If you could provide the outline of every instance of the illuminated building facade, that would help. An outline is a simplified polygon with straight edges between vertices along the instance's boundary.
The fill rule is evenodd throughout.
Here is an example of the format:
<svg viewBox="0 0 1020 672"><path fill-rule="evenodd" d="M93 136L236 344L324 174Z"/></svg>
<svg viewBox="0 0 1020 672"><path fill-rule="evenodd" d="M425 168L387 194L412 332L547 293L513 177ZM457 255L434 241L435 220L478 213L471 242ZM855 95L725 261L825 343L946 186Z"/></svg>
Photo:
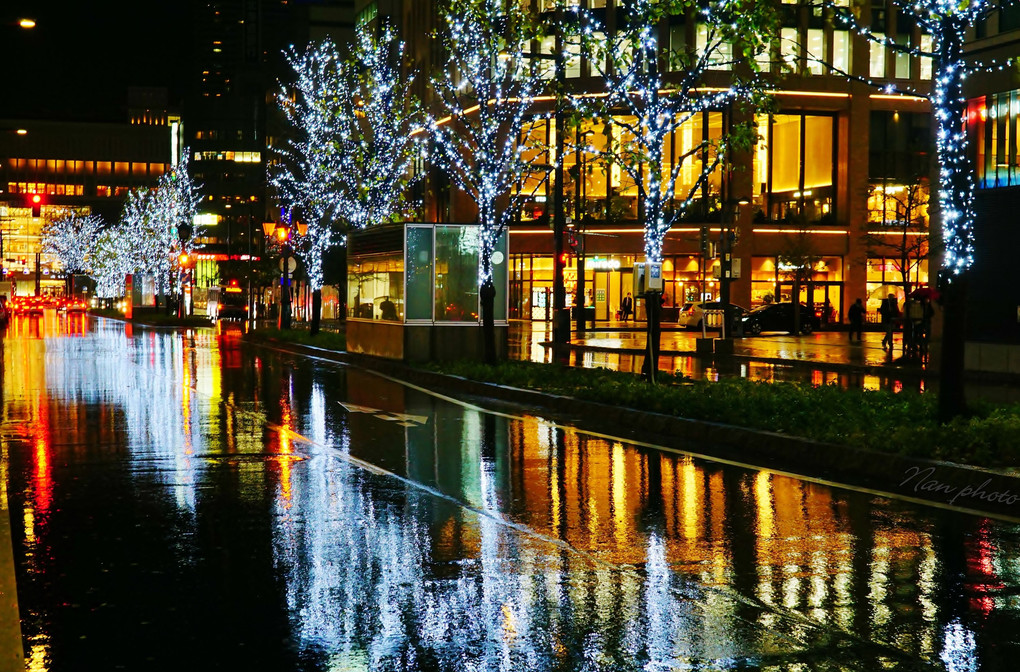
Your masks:
<svg viewBox="0 0 1020 672"><path fill-rule="evenodd" d="M820 307L828 302L837 321L856 298L864 299L872 316L886 293L929 283L928 180L931 139L929 105L925 97L932 69L929 59L903 56L835 26L830 12L799 2L782 2L782 34L775 37L774 62L786 61L787 70L775 73L774 110L756 117L760 140L755 150L734 157L728 185L717 171L701 192L701 200L665 238L663 261L667 321L684 302L719 296L718 259L701 251L702 229L709 243L718 243L724 225L733 226L737 235L733 250L741 272L731 287L732 302L749 307L793 298L794 283L790 255L800 249L809 267L798 300ZM644 260L643 231L637 187L599 154L617 142L610 118L587 121L566 144L587 145L593 152L564 152L564 200L568 216L582 215L572 240L583 241L587 296L598 320L612 319L632 285L632 266ZM550 226L553 202L551 181L522 209L510 235L510 318L541 320L551 319L554 239ZM438 26L435 1L381 0L357 3L358 15L374 21L385 15L400 26L418 73L428 73L441 61L428 34ZM879 0L859 6L863 22L900 44L925 47L931 40L886 2ZM672 162L702 138L720 138L738 117L731 109L718 109L686 123L672 137ZM472 205L449 188L434 170L426 189L425 217L441 221L473 221ZM605 90L585 56L566 54L563 83L568 94ZM703 30L692 16L673 16L659 25L659 45L696 45ZM527 133L544 141L547 155L540 163L556 163L551 101L535 104L535 118ZM582 5L598 13L611 33L622 15L619 0L571 0L566 6ZM719 205L723 193L751 201L726 223ZM565 274L568 307L573 303L578 269L576 251L568 257ZM678 197L695 181L702 165L696 162L677 180ZM521 4L549 15L560 4L552 0L520 0ZM919 92L917 97L881 94L879 86L890 83ZM532 52L553 53L556 40L547 38L532 45ZM711 79L725 85L731 74L724 69L709 73ZM849 81L844 72L875 82L876 86Z"/></svg>
<svg viewBox="0 0 1020 672"><path fill-rule="evenodd" d="M70 210L98 215L111 224L119 219L127 192L135 188L154 187L173 160L172 148L179 125L164 109L151 118L161 123L89 123L12 120L0 120L0 242L6 279L17 282L17 294L63 294L65 284L62 271L51 257L41 251L42 232L46 223L62 216Z"/></svg>
<svg viewBox="0 0 1020 672"><path fill-rule="evenodd" d="M1020 344L1020 272L1012 256L1020 246L1020 232L1015 223L1016 213L1020 205L1020 150L1017 145L1020 132L1020 89L1011 66L1005 70L976 75L970 80L967 120L971 153L974 160L976 190L975 258L968 294L967 331L969 340ZM1008 6L993 14L975 29L969 53L984 62L1014 59L1020 51L1020 7Z"/></svg>

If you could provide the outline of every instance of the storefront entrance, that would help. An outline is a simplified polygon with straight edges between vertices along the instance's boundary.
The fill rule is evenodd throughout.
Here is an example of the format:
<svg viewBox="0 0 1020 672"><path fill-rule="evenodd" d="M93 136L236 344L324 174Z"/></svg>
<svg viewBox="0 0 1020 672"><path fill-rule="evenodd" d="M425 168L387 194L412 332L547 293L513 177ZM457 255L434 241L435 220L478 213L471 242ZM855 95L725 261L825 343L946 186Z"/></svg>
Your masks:
<svg viewBox="0 0 1020 672"><path fill-rule="evenodd" d="M809 284L802 284L799 289L798 302L812 305L823 326L827 324L841 322L842 316L842 282L813 282ZM792 301L793 291L793 283L788 281L780 281L778 285L778 300L784 302Z"/></svg>

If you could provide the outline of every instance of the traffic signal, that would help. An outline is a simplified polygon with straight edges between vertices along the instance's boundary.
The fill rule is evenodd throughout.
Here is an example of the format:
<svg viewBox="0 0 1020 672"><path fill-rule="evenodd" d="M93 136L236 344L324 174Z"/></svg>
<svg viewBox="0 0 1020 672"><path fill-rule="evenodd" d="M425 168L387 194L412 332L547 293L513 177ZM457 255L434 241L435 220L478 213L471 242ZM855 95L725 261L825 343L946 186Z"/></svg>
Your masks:
<svg viewBox="0 0 1020 672"><path fill-rule="evenodd" d="M35 218L39 218L41 215L41 209L42 199L41 195L37 194L32 194L30 200L32 211L31 217Z"/></svg>

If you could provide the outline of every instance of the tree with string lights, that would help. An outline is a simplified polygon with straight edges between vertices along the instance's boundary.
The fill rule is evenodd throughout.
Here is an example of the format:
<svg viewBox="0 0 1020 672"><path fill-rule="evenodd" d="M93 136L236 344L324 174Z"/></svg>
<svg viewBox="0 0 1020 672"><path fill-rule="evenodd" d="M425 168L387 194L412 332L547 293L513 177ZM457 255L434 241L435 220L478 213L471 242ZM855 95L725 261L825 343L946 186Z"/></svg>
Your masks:
<svg viewBox="0 0 1020 672"><path fill-rule="evenodd" d="M132 249L135 240L124 226L113 226L98 232L89 251L90 277L96 282L96 297L107 301L121 297L124 293L126 275L135 271Z"/></svg>
<svg viewBox="0 0 1020 672"><path fill-rule="evenodd" d="M293 134L277 152L280 160L271 166L270 180L287 210L301 212L308 229L295 240L295 252L303 259L313 294L312 334L318 331L321 308L321 290L324 281L323 257L332 246L344 243L343 227L361 228L394 220L406 214L410 206L408 195L410 183L417 177L411 168L421 153L414 131L420 128L423 118L420 104L412 92L414 73L404 73L405 47L391 27L384 24L378 37L368 30L359 28L352 58L342 60L335 44L327 39L299 53L292 50L286 57L296 76L292 85L285 87L277 98Z"/></svg>
<svg viewBox="0 0 1020 672"><path fill-rule="evenodd" d="M586 114L609 118L614 131L622 137L615 144L607 143L609 160L618 165L636 187L644 221L644 250L646 263L661 264L665 235L692 205L701 201L711 175L728 163L727 155L738 148L748 149L756 137L750 125L732 125L722 137L695 142L674 155L674 132L709 111L723 110L738 102L756 102L766 85L758 75L758 58L770 50L769 35L777 33L777 17L770 3L760 3L749 0L712 0L706 3L689 0L636 0L625 7L627 15L610 37L594 13L581 12L575 35L597 74L604 78L607 96L600 99L574 99ZM700 32L697 49L673 50L659 42L661 22L676 14L696 15ZM654 382L659 350L659 292L647 293L648 335L644 376ZM710 71L732 70L731 82L722 88L707 83ZM698 176L677 193L681 174L693 169ZM726 199L719 198L720 209L727 207Z"/></svg>
<svg viewBox="0 0 1020 672"><path fill-rule="evenodd" d="M134 272L152 276L157 293L180 292L180 254L191 254L196 245L196 239L202 235L201 230L195 227L194 222L201 196L198 186L188 173L188 152L186 148L180 162L160 177L156 189L139 188L131 191L126 199L119 227L131 243L122 250L126 257L125 264Z"/></svg>
<svg viewBox="0 0 1020 672"><path fill-rule="evenodd" d="M448 57L444 68L433 77L432 84L439 114L430 121L431 136L436 146L436 159L456 185L473 200L477 208L478 232L478 277L483 337L484 358L490 362L496 360L493 260L496 244L517 212L543 182L546 171L535 164L542 154L528 151L527 143L521 141L535 96L543 86L541 74L527 58L531 41L538 36L532 19L515 4L499 0L446 0L441 17L442 27L437 36Z"/></svg>
<svg viewBox="0 0 1020 672"><path fill-rule="evenodd" d="M935 132L937 172L937 208L934 213L940 224L942 260L939 281L944 310L939 395L939 417L944 423L966 411L963 383L966 294L967 279L974 260L975 187L967 140L965 80L971 73L1011 67L1013 63L982 63L964 55L966 32L999 8L985 0L956 1L952 0L894 0L897 9L915 21L924 33L931 36L932 47L930 51L899 44L859 23L849 8L833 7L837 17L845 25L871 42L897 52L932 60L932 85L927 97L931 105ZM892 84L867 82L889 93L920 94L915 91Z"/></svg>
<svg viewBox="0 0 1020 672"><path fill-rule="evenodd" d="M89 273L90 268L90 258L97 237L104 225L100 217L93 215L84 215L77 212L73 212L47 224L42 233L42 252L54 255L67 275L68 297L73 293L73 274Z"/></svg>

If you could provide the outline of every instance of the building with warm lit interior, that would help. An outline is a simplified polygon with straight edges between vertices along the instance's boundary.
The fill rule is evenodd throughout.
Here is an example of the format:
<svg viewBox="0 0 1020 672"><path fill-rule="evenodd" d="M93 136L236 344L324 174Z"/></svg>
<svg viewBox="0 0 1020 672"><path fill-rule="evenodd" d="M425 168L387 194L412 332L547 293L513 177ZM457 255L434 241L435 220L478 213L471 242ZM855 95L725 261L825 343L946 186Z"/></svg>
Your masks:
<svg viewBox="0 0 1020 672"><path fill-rule="evenodd" d="M62 294L66 288L63 271L52 256L42 251L42 232L47 223L73 212L98 215L111 224L119 219L127 193L136 188L155 187L160 177L172 164L174 139L179 130L179 120L167 114L164 107L158 115L138 119L139 123L84 123L29 120L0 120L0 250L5 280L16 282L16 293L21 295Z"/></svg>
<svg viewBox="0 0 1020 672"><path fill-rule="evenodd" d="M856 297L864 299L873 320L880 300L892 291L903 297L905 283L924 286L935 274L929 263L927 199L932 139L927 90L932 68L929 59L902 55L835 26L831 11L796 2L782 2L782 34L775 37L773 58L787 62L787 71L774 74L773 111L755 117L760 139L754 151L735 157L727 185L717 171L701 191L701 202L666 236L663 257L665 321L684 303L719 297L718 259L701 245L703 228L709 243L716 243L725 227L735 228L733 302L749 309L767 302L793 299L793 257L806 258L809 268L797 298L820 309L828 302L832 319L842 320ZM568 307L575 303L579 248L583 248L586 295L597 320L612 320L632 285L632 266L644 260L643 229L637 186L598 153L617 141L611 120L590 120L567 139L595 151L563 153L565 206L572 223L565 274ZM553 300L552 181L518 214L510 233L509 317L526 320L550 320ZM431 34L438 26L437 3L432 0L358 1L358 15L374 22L393 21L400 29L419 75L441 65ZM874 31L904 45L930 46L930 38L886 1L860 3L860 19ZM472 203L451 190L437 170L423 192L429 195L423 214L428 220L456 222L475 221ZM734 110L718 108L688 122L672 137L673 157L679 156L696 141L721 136L737 119ZM565 87L568 94L600 91L605 88L588 59L570 51L565 56ZM690 15L669 17L658 26L660 45L697 45L704 28ZM547 165L556 163L550 95L536 105L530 134L544 139ZM622 14L619 0L572 0L565 5L583 5L597 12L611 33ZM694 162L677 183L678 197L695 180L703 164ZM519 0L550 18L558 3L553 0ZM921 96L890 95L881 92L886 83L909 87ZM732 214L720 206L721 195L750 202ZM554 53L557 40L551 36L532 45L533 52ZM709 75L721 84L731 76L724 67ZM874 86L850 80L843 72L874 82Z"/></svg>

